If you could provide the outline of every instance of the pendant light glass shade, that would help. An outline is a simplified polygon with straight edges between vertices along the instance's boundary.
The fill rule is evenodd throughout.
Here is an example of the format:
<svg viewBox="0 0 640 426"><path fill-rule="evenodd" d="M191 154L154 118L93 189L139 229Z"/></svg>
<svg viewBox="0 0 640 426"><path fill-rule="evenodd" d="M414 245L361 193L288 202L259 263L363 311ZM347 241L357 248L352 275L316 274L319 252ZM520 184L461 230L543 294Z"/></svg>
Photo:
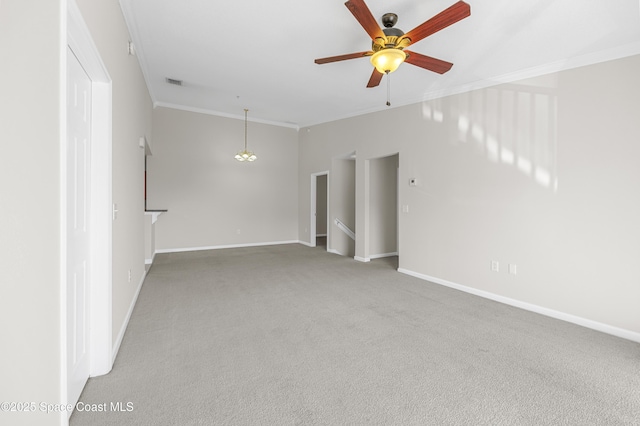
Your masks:
<svg viewBox="0 0 640 426"><path fill-rule="evenodd" d="M235 159L241 162L246 162L244 161L252 162L256 160L257 156L252 152L247 150L247 117L248 109L244 109L245 113L245 139L244 150L240 151L235 155Z"/></svg>
<svg viewBox="0 0 640 426"><path fill-rule="evenodd" d="M382 74L389 73L395 71L406 58L406 53L399 49L391 48L387 48L378 51L372 55L370 60L374 67Z"/></svg>
<svg viewBox="0 0 640 426"><path fill-rule="evenodd" d="M244 150L239 152L235 155L235 159L242 162L247 161L251 162L256 160L257 156L252 152L250 151Z"/></svg>

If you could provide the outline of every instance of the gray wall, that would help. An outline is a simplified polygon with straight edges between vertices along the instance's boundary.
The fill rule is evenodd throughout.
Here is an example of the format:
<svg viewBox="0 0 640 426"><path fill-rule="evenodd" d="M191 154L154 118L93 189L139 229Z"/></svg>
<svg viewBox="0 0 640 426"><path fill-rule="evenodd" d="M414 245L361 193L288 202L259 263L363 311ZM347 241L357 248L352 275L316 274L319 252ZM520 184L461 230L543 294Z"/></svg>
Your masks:
<svg viewBox="0 0 640 426"><path fill-rule="evenodd" d="M248 148L256 153L258 159L251 163L240 163L232 157L244 147L244 120L216 116L160 107L155 109L153 115L154 135L153 154L147 158L147 208L168 209L156 222L156 249L160 251L214 247L221 246L297 241L298 216L297 133L294 129L252 122L248 123Z"/></svg>
<svg viewBox="0 0 640 426"><path fill-rule="evenodd" d="M368 258L369 203L366 160L400 153L400 204L409 206L409 213L399 213L400 269L636 333L640 332L640 270L636 267L640 252L640 194L637 190L640 174L637 160L640 155L640 79L640 57L634 56L522 81L302 129L300 133L300 181L329 164L332 157L350 150L357 151L356 170L356 257ZM309 191L300 186L300 240L307 240ZM517 264L517 276L507 273L507 264ZM491 272L491 260L500 261L500 272ZM409 187L408 178L418 178L418 187Z"/></svg>

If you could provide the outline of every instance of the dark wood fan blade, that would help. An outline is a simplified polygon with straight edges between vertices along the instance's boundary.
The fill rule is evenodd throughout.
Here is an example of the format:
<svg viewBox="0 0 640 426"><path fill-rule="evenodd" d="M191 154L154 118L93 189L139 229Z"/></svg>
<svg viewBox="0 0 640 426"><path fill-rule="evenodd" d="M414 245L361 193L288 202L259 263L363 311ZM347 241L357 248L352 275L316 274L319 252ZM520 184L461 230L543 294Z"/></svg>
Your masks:
<svg viewBox="0 0 640 426"><path fill-rule="evenodd" d="M373 40L378 37L384 37L384 34L368 7L363 0L348 0L345 5Z"/></svg>
<svg viewBox="0 0 640 426"><path fill-rule="evenodd" d="M373 53L370 51L366 51L364 52L360 52L329 57L316 59L313 61L317 64L323 64L340 61L358 58L368 56L369 56Z"/></svg>
<svg viewBox="0 0 640 426"><path fill-rule="evenodd" d="M453 63L448 62L435 58L423 55L415 52L404 50L407 55L405 62L437 73L442 74L450 70L453 65Z"/></svg>
<svg viewBox="0 0 640 426"><path fill-rule="evenodd" d="M384 74L381 73L374 68L371 76L368 82L367 87L368 88L377 87L380 83Z"/></svg>
<svg viewBox="0 0 640 426"><path fill-rule="evenodd" d="M417 42L467 17L471 14L470 5L462 1L458 1L458 2L441 12L417 27L405 34L404 38L409 38L412 44Z"/></svg>

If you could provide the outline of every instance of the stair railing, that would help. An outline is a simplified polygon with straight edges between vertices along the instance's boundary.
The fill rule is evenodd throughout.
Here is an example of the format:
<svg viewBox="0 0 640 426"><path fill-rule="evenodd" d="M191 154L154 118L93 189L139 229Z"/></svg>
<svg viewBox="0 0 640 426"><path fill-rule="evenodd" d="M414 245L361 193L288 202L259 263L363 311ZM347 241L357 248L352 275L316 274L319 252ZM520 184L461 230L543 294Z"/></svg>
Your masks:
<svg viewBox="0 0 640 426"><path fill-rule="evenodd" d="M355 233L346 225L337 218L335 218L334 222L336 226L351 238L351 239L355 241Z"/></svg>

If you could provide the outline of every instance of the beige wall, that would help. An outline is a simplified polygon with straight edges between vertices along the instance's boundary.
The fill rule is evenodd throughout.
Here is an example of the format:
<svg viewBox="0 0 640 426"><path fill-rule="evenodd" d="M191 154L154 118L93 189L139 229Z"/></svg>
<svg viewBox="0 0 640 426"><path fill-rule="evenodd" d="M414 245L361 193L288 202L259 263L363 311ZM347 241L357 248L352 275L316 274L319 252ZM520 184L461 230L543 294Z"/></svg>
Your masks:
<svg viewBox="0 0 640 426"><path fill-rule="evenodd" d="M356 229L355 172L356 172L355 161L350 159L334 158L331 162L331 172L329 182L330 187L329 192L329 233L327 243L327 249L342 255L353 257L355 254L355 242L335 224L335 219L339 219L344 224L354 233Z"/></svg>
<svg viewBox="0 0 640 426"><path fill-rule="evenodd" d="M128 54L127 46L130 38L118 1L76 0L112 80L113 124L112 130L113 166L113 201L118 207L118 215L113 225L113 342L122 337L127 316L144 275L144 151L139 146L139 138L144 137L151 140L151 117L152 109L151 100L137 58ZM129 282L129 269L133 278Z"/></svg>
<svg viewBox="0 0 640 426"><path fill-rule="evenodd" d="M136 58L126 55L127 32L116 0L79 0L79 5L113 82L113 198L121 210L113 226L113 339L120 333L144 268L143 157L137 142L142 135L153 140L150 207L171 209L157 222L159 247L175 248L309 239L309 175L324 170L332 170L331 205L334 209L333 159L353 150L358 153L355 167L356 233L366 239L368 204L365 160L400 153L400 203L410 206L410 213L400 214L400 266L404 269L639 333L640 329L640 272L636 266L640 253L640 195L635 185L639 181L640 129L640 57L632 57L493 88L303 129L297 137L293 130L251 123L250 146L260 157L255 164L240 164L225 160L242 146L242 121L157 109L152 136L150 102ZM2 93L0 100L0 236L1 325L0 401L42 401L55 403L61 400L60 166L64 39L63 0L0 0L0 45ZM37 412L27 415L0 413L0 424L61 424L65 417ZM356 244L356 255L367 257L368 244ZM519 266L515 277L504 270L508 262ZM490 260L500 260L501 272L490 272ZM410 177L418 178L418 187L405 185ZM212 168L205 155L215 158ZM200 126L191 134L188 125ZM164 126L163 118L177 127Z"/></svg>
<svg viewBox="0 0 640 426"><path fill-rule="evenodd" d="M147 158L147 207L155 209L169 209L156 221L156 247L157 251L214 247L220 246L297 241L298 202L297 157L297 130L248 121L248 148L256 153L258 159L251 163L240 163L232 157L244 147L244 120L228 118L160 107L153 112L154 137L153 154Z"/></svg>
<svg viewBox="0 0 640 426"><path fill-rule="evenodd" d="M61 86L62 48L64 44L62 23L63 9L60 1L42 0L1 0L0 5L0 195L0 351L0 401L60 401L60 365L61 361L60 304L61 291L60 266L60 143ZM0 413L0 424L25 425L60 424L61 415L39 413Z"/></svg>
<svg viewBox="0 0 640 426"><path fill-rule="evenodd" d="M367 258L369 243L366 239L369 222L365 160L400 153L400 204L409 205L409 213L400 213L400 265L401 269L640 334L640 271L635 266L640 255L640 194L635 187L640 177L638 159L640 155L640 79L640 57L635 56L395 109L311 127L300 131L300 181L346 151L356 150L357 236L356 257ZM300 185L300 239L306 241L308 190ZM517 275L507 274L507 264L517 264ZM492 259L500 262L500 272L489 270ZM408 178L418 178L418 187L409 187Z"/></svg>
<svg viewBox="0 0 640 426"><path fill-rule="evenodd" d="M0 213L0 247L2 295L0 299L0 323L7 325L0 330L2 361L0 368L0 401L60 403L63 399L61 360L61 290L62 284L60 264L63 253L60 233L61 186L60 158L63 144L61 120L64 103L66 52L66 0L1 0L0 5L0 45L2 93L0 105L0 191L2 202ZM128 36L117 1L80 0L79 5L102 58L113 81L113 195L122 213L113 225L113 336L121 330L136 288L143 276L142 153L137 146L139 137L151 132L151 104L136 58L127 56L126 43ZM0 424L57 425L65 423L67 413L47 414L38 410L34 413L0 413ZM128 283L128 269L133 272L134 282Z"/></svg>
<svg viewBox="0 0 640 426"><path fill-rule="evenodd" d="M397 253L397 231L398 207L397 203L398 185L397 179L398 169L398 155L370 160L369 180L370 184L369 189L369 257L373 258Z"/></svg>

